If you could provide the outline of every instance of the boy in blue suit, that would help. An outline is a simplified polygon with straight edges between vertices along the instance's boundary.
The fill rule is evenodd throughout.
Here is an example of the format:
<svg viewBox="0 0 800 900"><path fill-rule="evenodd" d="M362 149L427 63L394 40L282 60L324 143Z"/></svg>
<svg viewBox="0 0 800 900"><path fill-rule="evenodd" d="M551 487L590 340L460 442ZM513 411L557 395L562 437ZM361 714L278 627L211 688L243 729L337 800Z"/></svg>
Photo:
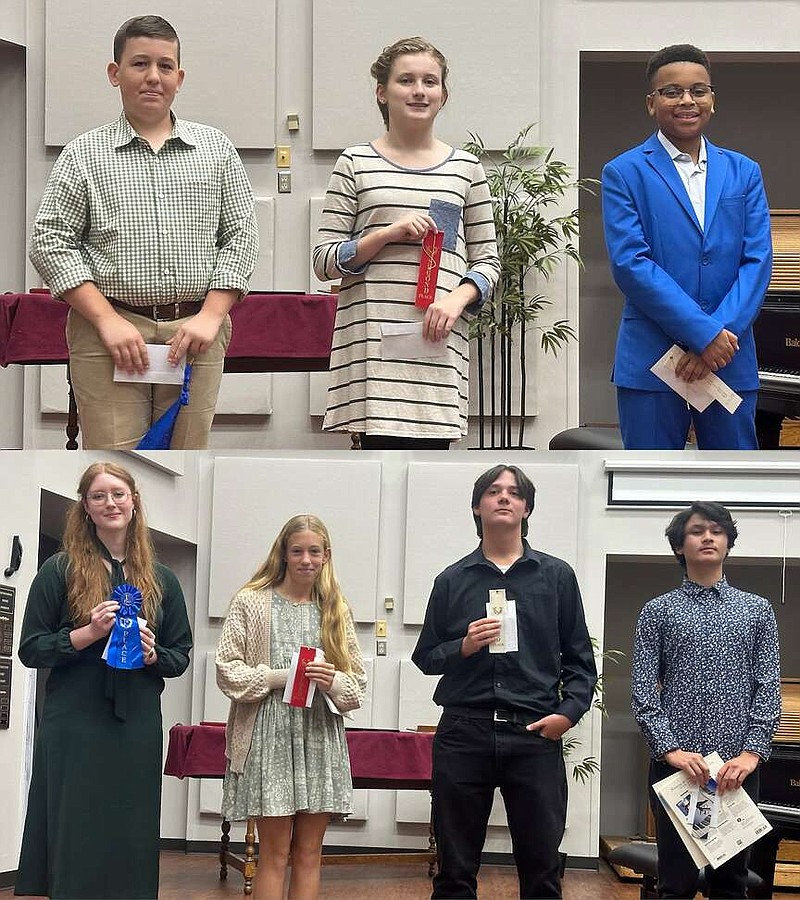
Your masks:
<svg viewBox="0 0 800 900"><path fill-rule="evenodd" d="M620 425L625 449L683 449L692 422L700 449L758 449L755 426L758 375L752 324L761 307L770 277L772 254L768 205L758 164L741 154L714 146L702 134L714 110L715 97L706 53L691 45L671 45L657 52L648 62L646 107L659 129L649 140L615 158L603 168L602 185L604 230L613 276L625 297L612 378L617 390ZM688 383L712 371L744 399L733 415L715 401L700 414L649 370L674 343L685 351L675 370Z"/></svg>

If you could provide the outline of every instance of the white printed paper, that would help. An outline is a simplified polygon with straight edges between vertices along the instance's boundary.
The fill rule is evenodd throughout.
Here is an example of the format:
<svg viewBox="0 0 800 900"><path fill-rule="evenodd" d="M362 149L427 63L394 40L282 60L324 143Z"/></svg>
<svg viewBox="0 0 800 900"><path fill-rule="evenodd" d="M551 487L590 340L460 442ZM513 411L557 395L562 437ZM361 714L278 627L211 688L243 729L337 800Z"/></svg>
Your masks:
<svg viewBox="0 0 800 900"><path fill-rule="evenodd" d="M717 790L717 775L724 762L717 752L704 756L711 776L707 785L699 787L681 770L653 785L654 790L695 863L700 867L710 864L715 869L752 844L772 828L746 791L742 787L719 794Z"/></svg>
<svg viewBox="0 0 800 900"><path fill-rule="evenodd" d="M442 357L448 353L448 341L444 339L434 342L423 338L423 322L415 323L385 323L381 325L381 357L385 360L410 360L422 358Z"/></svg>
<svg viewBox="0 0 800 900"><path fill-rule="evenodd" d="M124 382L170 384L182 385L184 380L185 358L176 366L171 365L167 360L168 354L171 348L168 344L146 344L149 364L148 369L143 373L128 373L115 366L113 381L118 382Z"/></svg>
<svg viewBox="0 0 800 900"><path fill-rule="evenodd" d="M675 374L676 366L685 353L680 347L674 345L649 369L657 376L698 411L702 412L716 399L730 414L734 413L742 401L741 397L712 372L707 373L704 377L693 382L687 382Z"/></svg>

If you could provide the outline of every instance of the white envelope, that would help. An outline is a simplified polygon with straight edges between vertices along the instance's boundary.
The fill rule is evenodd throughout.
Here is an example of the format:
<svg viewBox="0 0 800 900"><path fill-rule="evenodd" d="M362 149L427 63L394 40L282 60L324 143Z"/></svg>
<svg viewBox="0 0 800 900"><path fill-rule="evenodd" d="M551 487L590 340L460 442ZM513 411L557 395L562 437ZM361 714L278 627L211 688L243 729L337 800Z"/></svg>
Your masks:
<svg viewBox="0 0 800 900"><path fill-rule="evenodd" d="M506 600L506 614L500 617L501 625L501 635L502 639L500 647L496 649L495 645L489 645L489 653L497 653L518 652L518 636L516 606L515 600ZM498 618L491 611L491 603L487 601L486 608L487 617Z"/></svg>
<svg viewBox="0 0 800 900"><path fill-rule="evenodd" d="M695 382L686 382L675 374L676 367L684 352L680 347L674 345L649 369L699 412L703 412L715 399L730 413L734 413L742 401L741 397L724 383L718 376L711 372Z"/></svg>
<svg viewBox="0 0 800 900"><path fill-rule="evenodd" d="M177 366L173 366L166 360L171 347L165 344L146 344L149 363L148 369L143 373L127 373L115 367L113 381L118 382L127 382L183 385L185 365L185 357Z"/></svg>
<svg viewBox="0 0 800 900"><path fill-rule="evenodd" d="M409 360L447 356L448 346L446 338L436 342L424 339L422 335L423 322L415 323L385 323L381 325L381 355L384 360Z"/></svg>

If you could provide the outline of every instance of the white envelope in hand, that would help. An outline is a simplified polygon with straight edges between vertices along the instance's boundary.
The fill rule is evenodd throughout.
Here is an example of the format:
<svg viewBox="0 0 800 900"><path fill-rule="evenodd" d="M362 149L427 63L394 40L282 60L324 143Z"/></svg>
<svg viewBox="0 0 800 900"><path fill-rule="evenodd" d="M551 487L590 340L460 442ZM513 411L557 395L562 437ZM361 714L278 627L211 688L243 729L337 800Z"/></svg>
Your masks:
<svg viewBox="0 0 800 900"><path fill-rule="evenodd" d="M171 347L165 344L146 344L149 366L145 373L129 373L115 367L113 381L118 382L128 382L182 385L184 379L185 357L177 366L173 366L166 360Z"/></svg>

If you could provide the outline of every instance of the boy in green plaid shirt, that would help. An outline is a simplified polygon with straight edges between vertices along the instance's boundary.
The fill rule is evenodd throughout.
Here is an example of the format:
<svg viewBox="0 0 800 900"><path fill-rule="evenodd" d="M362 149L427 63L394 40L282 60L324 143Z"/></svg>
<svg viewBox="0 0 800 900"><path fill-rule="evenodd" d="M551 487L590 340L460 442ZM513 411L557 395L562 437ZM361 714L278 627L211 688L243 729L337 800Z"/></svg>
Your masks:
<svg viewBox="0 0 800 900"><path fill-rule="evenodd" d="M152 423L178 398L178 385L114 382L114 366L128 373L144 373L149 367L146 344L169 344L169 362L177 366L184 357L193 361L191 401L178 418L172 442L173 449L206 448L231 331L229 309L246 292L259 250L252 189L236 150L225 135L211 127L176 118L170 107L184 79L177 32L159 16L140 16L125 22L114 37L114 60L106 67L110 83L120 89L123 111L118 120L77 137L65 147L51 172L33 229L30 258L51 291L71 305L67 327L71 377L80 417L84 449L133 449Z"/></svg>

